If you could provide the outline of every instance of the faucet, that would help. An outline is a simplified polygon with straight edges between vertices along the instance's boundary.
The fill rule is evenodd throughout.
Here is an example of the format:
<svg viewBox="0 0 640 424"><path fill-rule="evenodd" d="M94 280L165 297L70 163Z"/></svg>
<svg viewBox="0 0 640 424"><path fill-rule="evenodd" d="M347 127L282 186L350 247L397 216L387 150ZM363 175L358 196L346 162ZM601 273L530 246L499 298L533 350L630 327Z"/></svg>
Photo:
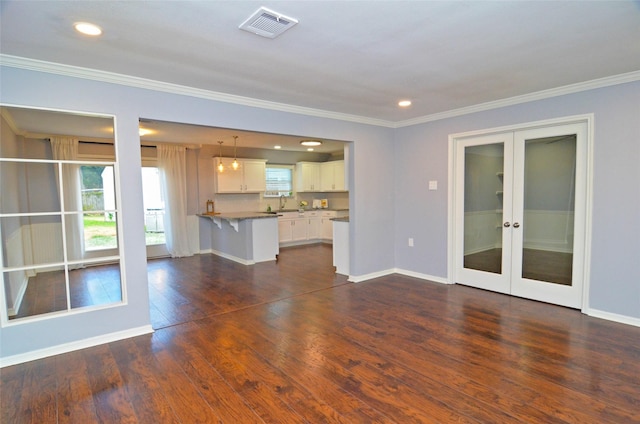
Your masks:
<svg viewBox="0 0 640 424"><path fill-rule="evenodd" d="M285 205L286 205L286 200L285 195L281 195L279 199L279 209L282 210L283 210Z"/></svg>

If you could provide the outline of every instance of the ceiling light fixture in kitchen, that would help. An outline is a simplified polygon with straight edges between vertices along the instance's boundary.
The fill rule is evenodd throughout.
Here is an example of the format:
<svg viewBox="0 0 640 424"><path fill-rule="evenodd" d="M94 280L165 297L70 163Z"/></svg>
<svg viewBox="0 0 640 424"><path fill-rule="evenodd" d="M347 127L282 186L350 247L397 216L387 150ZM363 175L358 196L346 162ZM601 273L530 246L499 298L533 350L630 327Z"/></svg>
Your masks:
<svg viewBox="0 0 640 424"><path fill-rule="evenodd" d="M318 140L304 140L300 141L300 143L301 145L309 147L310 146L318 146L322 145L322 141Z"/></svg>
<svg viewBox="0 0 640 424"><path fill-rule="evenodd" d="M233 136L234 140L234 160L232 164L232 168L235 170L237 170L239 166L237 159L237 154L236 156L237 148L237 140L238 136Z"/></svg>
<svg viewBox="0 0 640 424"><path fill-rule="evenodd" d="M407 107L411 106L412 102L409 100L402 100L398 102L398 106L403 107Z"/></svg>
<svg viewBox="0 0 640 424"><path fill-rule="evenodd" d="M219 172L223 172L224 170L224 166L222 162L222 147L223 141L216 141L218 142L220 146L219 153L219 163L217 167L217 168Z"/></svg>

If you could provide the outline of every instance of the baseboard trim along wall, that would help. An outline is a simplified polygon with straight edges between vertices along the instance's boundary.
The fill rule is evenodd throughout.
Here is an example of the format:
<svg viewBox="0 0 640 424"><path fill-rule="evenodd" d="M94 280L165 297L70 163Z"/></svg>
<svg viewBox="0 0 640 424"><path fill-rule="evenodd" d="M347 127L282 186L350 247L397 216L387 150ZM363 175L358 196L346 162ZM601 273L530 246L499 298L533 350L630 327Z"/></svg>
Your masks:
<svg viewBox="0 0 640 424"><path fill-rule="evenodd" d="M124 339L138 336L155 332L151 326L152 325L148 325L121 331L107 334L78 341L63 344L16 355L0 358L0 368L27 362L69 352L91 347Z"/></svg>
<svg viewBox="0 0 640 424"><path fill-rule="evenodd" d="M454 284L447 279L448 278L430 275L411 271L402 269L395 269L396 273L425 280L442 284Z"/></svg>
<svg viewBox="0 0 640 424"><path fill-rule="evenodd" d="M595 309L588 309L584 311L588 316L590 316L603 319L633 326L640 327L640 318L636 318L632 317L608 312Z"/></svg>
<svg viewBox="0 0 640 424"><path fill-rule="evenodd" d="M355 283L358 283L385 276L392 274L399 274L433 282L444 284L451 284L447 278L440 277L424 274L402 269L396 268L385 270L373 273L357 276L349 275L348 281Z"/></svg>

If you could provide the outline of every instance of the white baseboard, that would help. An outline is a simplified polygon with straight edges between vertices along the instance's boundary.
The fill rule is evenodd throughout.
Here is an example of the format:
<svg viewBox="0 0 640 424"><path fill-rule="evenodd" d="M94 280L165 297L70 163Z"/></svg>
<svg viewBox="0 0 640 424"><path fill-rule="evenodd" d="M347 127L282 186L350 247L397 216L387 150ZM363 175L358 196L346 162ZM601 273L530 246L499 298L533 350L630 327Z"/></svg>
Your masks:
<svg viewBox="0 0 640 424"><path fill-rule="evenodd" d="M358 276L350 275L349 276L348 281L356 283L364 282L365 281L380 277L386 276L395 273L395 269L390 269L386 270L380 271L377 272Z"/></svg>
<svg viewBox="0 0 640 424"><path fill-rule="evenodd" d="M453 284L447 278L443 277L439 277L431 275L420 273L415 272L407 270L395 268L395 273L417 278L443 284Z"/></svg>
<svg viewBox="0 0 640 424"><path fill-rule="evenodd" d="M368 280L385 276L396 273L403 275L417 278L443 284L451 284L447 278L439 277L431 275L419 273L407 270L396 268L385 270L363 275L358 276L350 275L348 281L356 283L364 282Z"/></svg>
<svg viewBox="0 0 640 424"><path fill-rule="evenodd" d="M244 259L222 252L215 250L212 249L211 252L213 254L233 261L244 265L252 265L256 263L252 260L248 260Z"/></svg>
<svg viewBox="0 0 640 424"><path fill-rule="evenodd" d="M153 333L154 331L151 325L144 326L98 336L59 345L32 351L26 353L0 358L0 368L27 362L69 352L87 348L124 339L138 336L146 334Z"/></svg>
<svg viewBox="0 0 640 424"><path fill-rule="evenodd" d="M588 309L583 312L590 316L603 319L612 321L633 326L640 327L640 318L636 318L632 317L599 310L595 309Z"/></svg>

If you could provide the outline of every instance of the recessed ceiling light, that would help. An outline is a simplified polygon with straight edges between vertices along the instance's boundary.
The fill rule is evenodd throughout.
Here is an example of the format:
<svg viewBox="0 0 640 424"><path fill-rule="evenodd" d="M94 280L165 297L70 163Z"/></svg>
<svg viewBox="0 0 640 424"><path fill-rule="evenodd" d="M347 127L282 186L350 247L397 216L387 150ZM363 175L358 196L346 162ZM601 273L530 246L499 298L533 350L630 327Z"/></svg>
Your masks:
<svg viewBox="0 0 640 424"><path fill-rule="evenodd" d="M274 149L281 149L281 146L280 145L276 145L275 144Z"/></svg>
<svg viewBox="0 0 640 424"><path fill-rule="evenodd" d="M314 148L310 147L306 149L308 150L306 151L311 151L309 152L314 151Z"/></svg>
<svg viewBox="0 0 640 424"><path fill-rule="evenodd" d="M102 34L102 29L98 26L97 25L85 22L78 22L74 24L74 28L79 32L83 34L93 36L97 36Z"/></svg>
<svg viewBox="0 0 640 424"><path fill-rule="evenodd" d="M411 105L413 103L409 100L403 100L398 102L398 106L403 107L407 107Z"/></svg>
<svg viewBox="0 0 640 424"><path fill-rule="evenodd" d="M322 144L322 141L318 140L304 140L300 141L300 144L304 146L318 146Z"/></svg>

